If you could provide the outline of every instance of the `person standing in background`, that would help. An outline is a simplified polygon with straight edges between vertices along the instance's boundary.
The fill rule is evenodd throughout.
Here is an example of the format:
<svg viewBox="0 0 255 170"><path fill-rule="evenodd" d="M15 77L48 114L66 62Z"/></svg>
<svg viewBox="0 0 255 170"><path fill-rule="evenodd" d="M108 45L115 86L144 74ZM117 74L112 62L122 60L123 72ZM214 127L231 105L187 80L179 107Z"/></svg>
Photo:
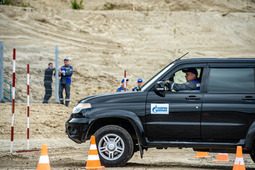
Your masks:
<svg viewBox="0 0 255 170"><path fill-rule="evenodd" d="M132 91L141 91L141 87L143 83L143 81L140 77L137 81L137 86L132 89Z"/></svg>
<svg viewBox="0 0 255 170"><path fill-rule="evenodd" d="M48 103L48 100L51 98L52 94L52 78L54 70L53 65L54 64L50 63L49 62L48 67L49 68L45 69L44 80L45 93L43 103Z"/></svg>
<svg viewBox="0 0 255 170"><path fill-rule="evenodd" d="M122 79L121 84L121 86L115 91L118 92L125 92L125 79ZM130 79L126 79L126 85L127 87L127 84L129 80ZM126 87L126 91L128 91L130 90Z"/></svg>
<svg viewBox="0 0 255 170"><path fill-rule="evenodd" d="M63 95L63 89L65 89L66 96L65 99L65 105L68 106L70 101L70 89L71 81L71 77L73 73L73 68L70 64L69 66L69 59L67 58L64 59L64 64L59 70L59 75L61 78L60 77L59 92L59 96L60 104L64 104Z"/></svg>

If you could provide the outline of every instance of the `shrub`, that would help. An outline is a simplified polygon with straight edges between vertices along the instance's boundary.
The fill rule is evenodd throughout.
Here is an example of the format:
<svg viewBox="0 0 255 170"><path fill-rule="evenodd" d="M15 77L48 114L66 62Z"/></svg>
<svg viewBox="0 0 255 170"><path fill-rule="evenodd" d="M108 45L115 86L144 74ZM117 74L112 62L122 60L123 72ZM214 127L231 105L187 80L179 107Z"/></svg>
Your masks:
<svg viewBox="0 0 255 170"><path fill-rule="evenodd" d="M82 4L83 2L83 0L80 0L80 3L79 3L75 0L73 0L72 3L72 8L75 9L79 9L77 10L82 9L84 8Z"/></svg>

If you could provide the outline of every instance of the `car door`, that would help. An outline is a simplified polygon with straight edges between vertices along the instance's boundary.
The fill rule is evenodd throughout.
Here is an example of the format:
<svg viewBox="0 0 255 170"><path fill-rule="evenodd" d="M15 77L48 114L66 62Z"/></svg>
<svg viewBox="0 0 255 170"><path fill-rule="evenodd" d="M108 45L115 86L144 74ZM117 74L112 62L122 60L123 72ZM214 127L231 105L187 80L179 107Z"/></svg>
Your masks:
<svg viewBox="0 0 255 170"><path fill-rule="evenodd" d="M228 142L237 142L241 139L245 138L247 130L251 124L254 120L255 112L255 77L254 68L250 67L250 64L246 65L245 64L231 65L228 67L219 66L216 64L210 64L209 66L207 88L207 93L205 93L203 102L201 122L201 136L203 141Z"/></svg>
<svg viewBox="0 0 255 170"><path fill-rule="evenodd" d="M201 107L203 98L202 89L200 91L180 92L166 92L164 97L158 96L152 89L148 94L146 106L146 134L148 141L195 141L200 140L200 127ZM179 69L175 69L175 70L169 74L172 74ZM187 67L197 67L193 65L191 66L184 66ZM200 68L206 65L199 65ZM162 79L166 81L166 78Z"/></svg>

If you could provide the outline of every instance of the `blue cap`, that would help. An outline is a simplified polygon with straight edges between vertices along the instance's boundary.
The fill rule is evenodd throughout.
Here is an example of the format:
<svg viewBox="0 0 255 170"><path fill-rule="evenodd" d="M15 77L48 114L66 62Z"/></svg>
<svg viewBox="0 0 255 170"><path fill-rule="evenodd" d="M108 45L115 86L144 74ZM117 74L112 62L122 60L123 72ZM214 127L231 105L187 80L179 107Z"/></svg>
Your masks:
<svg viewBox="0 0 255 170"><path fill-rule="evenodd" d="M69 59L67 58L65 58L64 61L69 61Z"/></svg>
<svg viewBox="0 0 255 170"><path fill-rule="evenodd" d="M138 83L142 83L143 81L140 77L137 81Z"/></svg>
<svg viewBox="0 0 255 170"><path fill-rule="evenodd" d="M122 84L125 80L125 79L121 79L123 80L121 82ZM128 80L129 82L129 79L126 79L127 82Z"/></svg>
<svg viewBox="0 0 255 170"><path fill-rule="evenodd" d="M198 73L196 69L196 68L189 68L181 70L185 73L188 72L190 72L196 75L197 77Z"/></svg>

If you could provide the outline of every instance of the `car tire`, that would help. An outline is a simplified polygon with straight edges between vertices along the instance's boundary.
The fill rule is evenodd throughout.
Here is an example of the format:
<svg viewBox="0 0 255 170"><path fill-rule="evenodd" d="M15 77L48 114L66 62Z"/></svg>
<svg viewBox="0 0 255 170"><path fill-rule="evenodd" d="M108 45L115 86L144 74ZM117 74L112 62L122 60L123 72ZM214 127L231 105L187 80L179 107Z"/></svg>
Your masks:
<svg viewBox="0 0 255 170"><path fill-rule="evenodd" d="M123 128L119 126L115 125L109 125L102 127L94 133L96 139L97 147L101 163L103 165L107 167L113 167L122 166L126 164L128 160L130 160L134 152L134 146L133 141L129 133Z"/></svg>
<svg viewBox="0 0 255 170"><path fill-rule="evenodd" d="M255 163L255 144L253 144L252 151L251 149L250 156L254 163Z"/></svg>

